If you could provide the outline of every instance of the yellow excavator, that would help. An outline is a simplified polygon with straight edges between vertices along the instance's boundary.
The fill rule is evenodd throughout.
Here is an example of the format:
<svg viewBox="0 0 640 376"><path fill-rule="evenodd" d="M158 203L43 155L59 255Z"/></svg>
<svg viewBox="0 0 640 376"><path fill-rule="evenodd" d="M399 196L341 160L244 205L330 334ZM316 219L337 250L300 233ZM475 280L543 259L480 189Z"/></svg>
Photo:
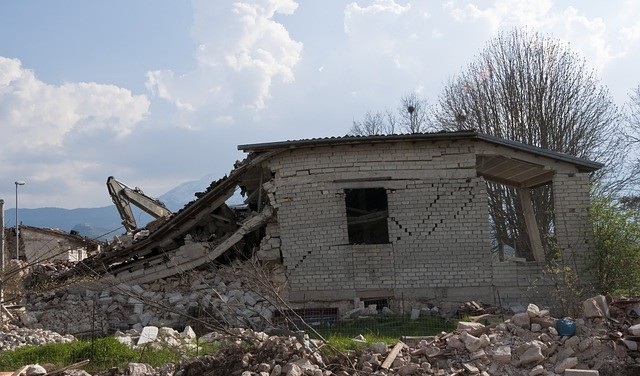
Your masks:
<svg viewBox="0 0 640 376"><path fill-rule="evenodd" d="M110 195L121 217L123 225L128 233L134 232L137 228L136 220L131 208L130 204L133 204L156 219L166 219L172 215L172 212L160 201L144 194L139 187L131 188L115 179L112 175L107 180L107 187Z"/></svg>

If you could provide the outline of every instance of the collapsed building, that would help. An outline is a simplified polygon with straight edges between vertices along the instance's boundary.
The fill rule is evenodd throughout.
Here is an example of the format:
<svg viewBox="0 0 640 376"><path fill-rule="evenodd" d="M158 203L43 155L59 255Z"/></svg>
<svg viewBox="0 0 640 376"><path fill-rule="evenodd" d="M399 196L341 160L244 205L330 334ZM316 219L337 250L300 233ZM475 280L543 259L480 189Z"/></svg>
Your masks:
<svg viewBox="0 0 640 376"><path fill-rule="evenodd" d="M332 307L342 311L369 304L397 307L403 301L430 302L443 306L476 299L496 305L510 305L532 301L550 305L554 304L553 281L544 277L545 266L551 261L566 263L586 284L593 243L588 222L589 174L604 166L600 163L471 131L402 135L328 138L241 145L237 148L249 154L246 159L236 164L228 176L214 182L181 210L143 230L119 238L102 253L86 259L59 278L63 280L89 275L105 285L146 283L195 269L235 254L255 257L262 263L281 271L287 279L282 295L293 307ZM516 189L529 241L530 258L495 251L489 220L487 182L495 182ZM530 194L541 186L549 189L554 206L551 233L544 233L537 222ZM225 204L239 187L247 205L233 208ZM543 239L553 238L555 254L543 249Z"/></svg>

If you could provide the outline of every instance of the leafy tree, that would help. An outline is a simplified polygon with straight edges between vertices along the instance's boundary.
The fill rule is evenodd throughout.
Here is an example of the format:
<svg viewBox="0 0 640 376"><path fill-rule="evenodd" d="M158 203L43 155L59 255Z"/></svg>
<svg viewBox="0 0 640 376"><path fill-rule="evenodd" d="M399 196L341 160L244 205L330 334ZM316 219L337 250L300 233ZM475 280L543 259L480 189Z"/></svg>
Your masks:
<svg viewBox="0 0 640 376"><path fill-rule="evenodd" d="M620 114L606 88L599 83L593 71L587 68L584 61L563 44L554 39L521 29L514 29L500 34L489 42L474 62L445 85L433 117L437 128L450 131L475 129L480 132L580 157L600 161L615 169L624 155L621 138L616 137L620 123ZM516 189L488 181L491 221L498 249L507 246L517 249L518 255L531 259L532 255ZM535 211L543 239L547 240L546 249L551 254L553 239L553 209L551 187L543 187L531 192Z"/></svg>
<svg viewBox="0 0 640 376"><path fill-rule="evenodd" d="M594 234L596 253L596 266L598 274L599 289L602 293L619 294L640 294L640 221L640 211L632 208L626 208L616 202L612 196L596 192L592 200L590 211L591 222Z"/></svg>

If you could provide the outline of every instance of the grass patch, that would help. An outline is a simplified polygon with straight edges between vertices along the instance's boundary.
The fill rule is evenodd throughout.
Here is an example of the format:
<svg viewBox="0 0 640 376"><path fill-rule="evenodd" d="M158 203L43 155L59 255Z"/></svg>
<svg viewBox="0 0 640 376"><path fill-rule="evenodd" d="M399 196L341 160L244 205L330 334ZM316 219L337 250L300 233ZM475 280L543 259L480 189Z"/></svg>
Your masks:
<svg viewBox="0 0 640 376"><path fill-rule="evenodd" d="M170 348L154 349L150 347L139 349L132 349L117 341L113 336L92 340L82 339L63 344L51 344L35 346L27 346L11 351L0 351L0 369L5 371L16 370L27 364L53 364L57 369L87 359L91 362L83 368L89 372L103 371L115 367L122 367L131 362L141 362L156 367L169 363L176 363L182 358L214 353L221 349L218 343L203 343L198 351L192 351L185 354ZM323 325L313 328L320 334L334 347L341 351L353 351L380 341L392 346L403 336L425 336L434 335L444 331L448 332L455 329L455 323L433 316L427 316L411 321L408 315L398 315L394 316L380 316L341 321L332 325ZM365 343L358 342L351 340L358 335L364 335ZM309 335L313 337L312 332L308 331Z"/></svg>
<svg viewBox="0 0 640 376"><path fill-rule="evenodd" d="M121 367L130 362L141 362L156 367L169 363L177 363L182 356L177 350L168 348L154 349L150 347L138 349L132 349L111 337L105 337L93 341L89 340L79 340L68 343L51 344L35 346L26 346L10 351L0 351L0 370L15 370L27 364L53 364L57 369L89 358L90 362L84 369L89 372L102 371L114 367ZM217 351L218 345L213 344L205 344L198 352L187 353L186 356L194 356Z"/></svg>
<svg viewBox="0 0 640 376"><path fill-rule="evenodd" d="M324 325L313 328L333 346L340 350L346 351L355 350L361 347L370 345L376 342L384 342L388 344L395 344L402 336L428 336L437 334L443 331L449 332L455 329L455 323L446 321L442 317L428 316L422 317L417 320L410 320L409 315L395 315L391 316L380 316L363 318L351 320L344 320L332 325ZM366 342L364 344L351 340L358 335L363 335Z"/></svg>

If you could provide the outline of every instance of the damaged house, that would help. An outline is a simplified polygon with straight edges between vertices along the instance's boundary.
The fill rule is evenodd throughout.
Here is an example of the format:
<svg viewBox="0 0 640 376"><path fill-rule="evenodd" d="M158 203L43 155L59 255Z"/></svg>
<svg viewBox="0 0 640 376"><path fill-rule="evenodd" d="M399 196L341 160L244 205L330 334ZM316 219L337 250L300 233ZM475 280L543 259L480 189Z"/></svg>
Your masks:
<svg viewBox="0 0 640 376"><path fill-rule="evenodd" d="M380 304L397 307L406 300L442 304L476 300L497 304L549 301L552 282L545 279L543 271L551 257L566 263L584 277L593 248L587 217L589 202L589 175L603 166L599 163L471 131L462 132L316 139L242 145L237 148L249 154L227 176L215 182L194 201L143 236L117 242L101 254L87 259L66 275L90 273L112 283L145 283L218 261L233 251L255 255L262 263L279 266L287 280L284 296L292 305L334 307L344 310L354 308L354 304ZM513 188L518 194L528 239L526 257L521 257L522 249L511 252L508 246L497 247L490 227L487 182L497 183ZM552 226L539 226L530 194L541 187L548 189L554 205ZM232 208L225 204L239 186L246 198L246 208ZM544 248L551 238L557 253Z"/></svg>
<svg viewBox="0 0 640 376"><path fill-rule="evenodd" d="M90 254L94 254L100 252L101 243L99 242L79 235L74 231L67 233L61 230L52 228L44 228L22 225L20 227L20 259L32 264L37 263L57 261L67 261L76 262L84 259ZM15 259L15 228L5 230L6 250Z"/></svg>

